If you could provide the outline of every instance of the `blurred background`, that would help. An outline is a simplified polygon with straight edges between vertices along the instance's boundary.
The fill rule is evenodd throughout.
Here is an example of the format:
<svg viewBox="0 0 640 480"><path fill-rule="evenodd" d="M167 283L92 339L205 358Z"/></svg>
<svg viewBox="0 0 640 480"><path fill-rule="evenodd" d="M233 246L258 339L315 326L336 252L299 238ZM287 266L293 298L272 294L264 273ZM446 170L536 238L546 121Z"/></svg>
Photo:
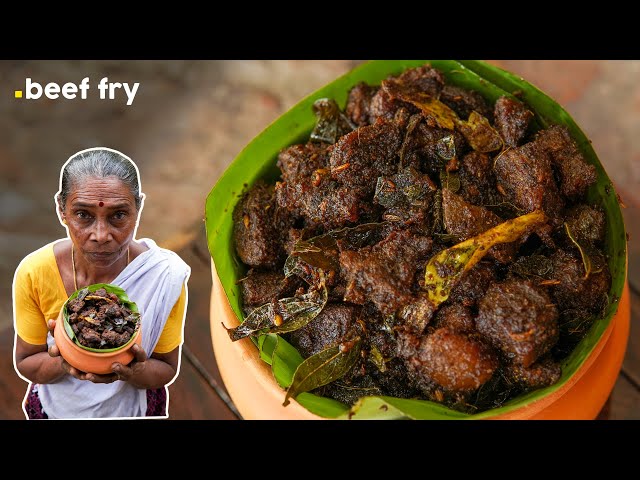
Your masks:
<svg viewBox="0 0 640 480"><path fill-rule="evenodd" d="M302 98L362 62L345 60L279 61L257 60L253 61L0 61L0 326L0 419L24 419L20 404L27 386L14 372L12 358L13 339L11 286L15 269L25 255L66 234L55 214L53 196L58 188L60 167L74 153L85 148L104 146L119 150L131 157L139 167L143 190L147 196L137 238L152 237L161 246L177 251L193 268L180 378L170 388L170 418L237 418L217 372L208 330L209 293L211 282L203 225L205 197L225 168L251 139ZM522 76L559 102L573 117L586 134L626 205L624 212L630 237L630 281L632 289L632 331L624 368L609 404L608 418L640 418L640 316L640 143L640 61L539 61L493 60L489 62ZM73 82L77 84L88 75L91 85L87 100L14 99L14 90L24 89L26 77L43 84ZM115 100L99 100L95 84L105 76L112 82L141 82L132 106L127 106L122 91Z"/></svg>

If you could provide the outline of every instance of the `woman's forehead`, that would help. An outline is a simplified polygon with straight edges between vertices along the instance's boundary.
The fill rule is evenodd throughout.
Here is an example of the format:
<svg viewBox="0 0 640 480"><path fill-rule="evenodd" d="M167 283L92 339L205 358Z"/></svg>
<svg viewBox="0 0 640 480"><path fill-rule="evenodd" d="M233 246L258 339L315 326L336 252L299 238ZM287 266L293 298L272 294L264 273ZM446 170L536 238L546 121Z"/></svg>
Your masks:
<svg viewBox="0 0 640 480"><path fill-rule="evenodd" d="M69 192L68 199L70 203L78 203L86 202L98 204L101 202L106 206L123 203L135 204L135 199L128 185L117 177L106 177L102 178L96 177L87 177L73 184Z"/></svg>

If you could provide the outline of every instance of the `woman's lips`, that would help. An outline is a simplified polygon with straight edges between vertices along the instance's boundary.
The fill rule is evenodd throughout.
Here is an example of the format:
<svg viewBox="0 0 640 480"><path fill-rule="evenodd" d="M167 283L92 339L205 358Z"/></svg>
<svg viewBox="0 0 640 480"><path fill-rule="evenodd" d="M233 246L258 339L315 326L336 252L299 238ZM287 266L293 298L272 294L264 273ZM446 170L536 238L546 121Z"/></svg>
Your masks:
<svg viewBox="0 0 640 480"><path fill-rule="evenodd" d="M88 255L92 257L100 259L112 257L116 252L88 252Z"/></svg>

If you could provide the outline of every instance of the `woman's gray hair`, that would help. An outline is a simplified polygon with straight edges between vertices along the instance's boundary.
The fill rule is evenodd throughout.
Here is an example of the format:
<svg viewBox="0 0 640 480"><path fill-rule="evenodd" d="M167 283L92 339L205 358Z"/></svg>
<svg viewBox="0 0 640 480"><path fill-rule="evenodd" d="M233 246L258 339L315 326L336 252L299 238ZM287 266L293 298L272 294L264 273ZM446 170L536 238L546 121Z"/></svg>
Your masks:
<svg viewBox="0 0 640 480"><path fill-rule="evenodd" d="M60 208L64 209L67 198L73 186L78 184L91 177L97 178L116 177L126 184L131 190L138 210L140 209L141 203L140 183L137 170L133 162L118 152L107 149L97 149L81 152L70 158L64 167L61 178L60 190L57 195Z"/></svg>

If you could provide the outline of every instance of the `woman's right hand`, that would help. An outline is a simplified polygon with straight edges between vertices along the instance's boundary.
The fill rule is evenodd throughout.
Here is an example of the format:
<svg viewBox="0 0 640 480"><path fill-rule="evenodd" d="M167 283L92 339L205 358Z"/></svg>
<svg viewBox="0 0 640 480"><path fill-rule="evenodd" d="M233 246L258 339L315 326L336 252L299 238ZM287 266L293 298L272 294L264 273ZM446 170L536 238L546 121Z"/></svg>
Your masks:
<svg viewBox="0 0 640 480"><path fill-rule="evenodd" d="M68 374L79 380L88 381L95 383L111 383L118 380L118 375L114 373L105 375L100 375L81 371L72 366L61 357L61 365L63 370ZM60 352L55 343L48 348L48 352L51 357L56 357L60 356ZM56 320L50 319L48 322L48 328L51 335L53 337L56 324Z"/></svg>

